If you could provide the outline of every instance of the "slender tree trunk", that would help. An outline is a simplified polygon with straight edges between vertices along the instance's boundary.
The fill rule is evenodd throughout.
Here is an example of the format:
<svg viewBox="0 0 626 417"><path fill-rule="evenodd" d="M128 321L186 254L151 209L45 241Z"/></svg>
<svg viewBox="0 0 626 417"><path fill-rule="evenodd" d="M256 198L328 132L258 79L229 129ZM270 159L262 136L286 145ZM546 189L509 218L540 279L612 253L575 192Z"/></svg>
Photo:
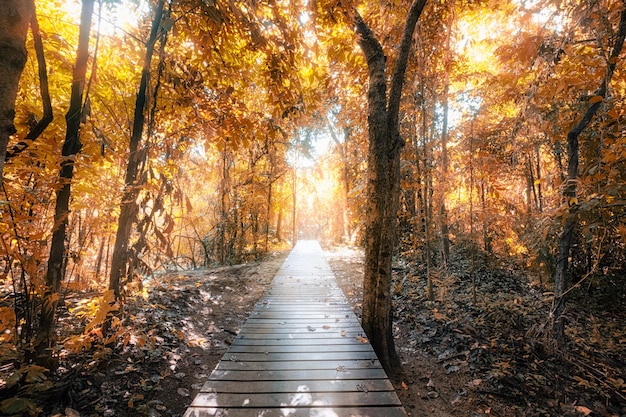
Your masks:
<svg viewBox="0 0 626 417"><path fill-rule="evenodd" d="M447 26L446 41L446 47L444 61L444 85L442 101L443 113L443 120L441 136L441 185L439 191L439 215L441 227L441 237L443 265L447 265L450 254L450 249L449 230L446 205L445 194L448 188L448 180L449 160L447 147L449 130L448 128L449 118L449 99L451 56L452 53L450 45L454 20L455 1L449 3L449 17Z"/></svg>
<svg viewBox="0 0 626 417"><path fill-rule="evenodd" d="M558 345L562 345L564 341L564 335L565 325L563 319L563 314L565 307L567 288L569 284L568 263L574 232L577 225L578 202L576 201L577 191L579 156L579 143L578 139L583 130L587 127L594 117L607 94L609 84L615 71L616 65L626 37L626 8L621 12L619 27L613 48L609 58L606 74L601 85L590 100L589 106L580 121L567 133L567 150L568 162L567 177L563 193L569 208L565 218L564 226L559 239L557 261L555 275L555 298L552 315L553 329L553 335Z"/></svg>
<svg viewBox="0 0 626 417"><path fill-rule="evenodd" d="M366 221L366 233L363 314L363 326L384 368L391 373L398 371L399 361L392 333L391 282L392 257L395 249L400 188L400 153L403 143L399 130L399 111L401 95L408 58L411 48L413 34L419 17L425 5L426 0L415 0L409 11L397 60L392 77L388 97L387 95L386 58L380 43L356 10L349 11L354 18L355 30L359 37L359 45L365 55L368 67L369 82L368 97L368 136L369 140Z"/></svg>
<svg viewBox="0 0 626 417"><path fill-rule="evenodd" d="M105 246L107 243L108 238L102 237L101 236L99 248L97 254L94 276L96 280L99 280L101 268L102 268L102 263L104 256L104 250Z"/></svg>
<svg viewBox="0 0 626 417"><path fill-rule="evenodd" d="M537 147L535 151L536 165L537 182L538 202L538 209L539 213L543 213L543 197L542 184L541 161L541 156L539 147Z"/></svg>
<svg viewBox="0 0 626 417"><path fill-rule="evenodd" d="M21 75L27 60L27 52L25 44L30 21L34 11L34 3L30 0L0 0L0 75L0 124L0 181L3 176L4 163L9 137L17 132L13 123L15 114L15 104Z"/></svg>
<svg viewBox="0 0 626 417"><path fill-rule="evenodd" d="M348 208L349 206L348 202L349 190L349 163L347 157L347 146L348 132L345 132L344 141L343 143L340 141L331 122L327 116L327 125L332 139L339 149L342 163L341 172L342 194L343 200L341 204L341 214L342 224L341 237L345 242L349 242L351 234L349 222Z"/></svg>
<svg viewBox="0 0 626 417"><path fill-rule="evenodd" d="M298 158L296 156L296 162L292 169L292 246L295 246L298 240L297 231L297 172L297 168L296 166Z"/></svg>
<svg viewBox="0 0 626 417"><path fill-rule="evenodd" d="M526 193L527 213L528 219L532 215L533 209L533 198L532 198L534 191L534 179L533 170L530 159L527 159L526 168L527 168L525 177L526 181Z"/></svg>
<svg viewBox="0 0 626 417"><path fill-rule="evenodd" d="M280 242L282 239L282 224L283 210L282 205L280 205L276 223L276 239Z"/></svg>
<svg viewBox="0 0 626 417"><path fill-rule="evenodd" d="M125 179L125 186L120 207L120 214L112 258L111 272L109 278L109 289L113 291L117 300L120 295L120 279L127 275L128 259L128 247L133 223L136 219L137 209L137 198L139 191L139 184L137 184L138 168L141 161L141 154L138 150L143 135L147 97L147 92L150 76L151 62L156 42L158 38L160 25L162 18L165 0L159 0L157 5L149 39L147 43L146 52L139 89L136 98L132 132L129 144L129 156Z"/></svg>
<svg viewBox="0 0 626 417"><path fill-rule="evenodd" d="M54 221L54 227L46 276L46 289L44 294L39 322L39 328L35 345L35 354L39 363L49 365L50 353L47 349L51 346L55 338L54 324L56 308L59 298L58 294L64 273L64 267L67 254L65 244L69 213L69 204L71 193L71 185L74 174L74 164L75 158L82 146L79 136L83 102L83 97L89 54L89 36L94 4L94 0L83 0L76 63L74 69L69 110L66 115L66 135L62 150L62 161L59 176L61 187L57 190Z"/></svg>
<svg viewBox="0 0 626 417"><path fill-rule="evenodd" d="M271 221L271 217L272 211L271 213L273 186L273 182L274 180L272 175L270 174L269 182L268 186L267 199L266 217L265 226L265 245L264 252L267 253L269 249L269 234Z"/></svg>
<svg viewBox="0 0 626 417"><path fill-rule="evenodd" d="M228 157L228 151L224 148L222 156L222 176L220 180L219 190L220 212L219 211L220 219L218 225L218 259L221 264L225 264L227 256L226 251L227 253L226 235L229 221L228 216L228 204L230 192L230 182L229 171L230 161Z"/></svg>

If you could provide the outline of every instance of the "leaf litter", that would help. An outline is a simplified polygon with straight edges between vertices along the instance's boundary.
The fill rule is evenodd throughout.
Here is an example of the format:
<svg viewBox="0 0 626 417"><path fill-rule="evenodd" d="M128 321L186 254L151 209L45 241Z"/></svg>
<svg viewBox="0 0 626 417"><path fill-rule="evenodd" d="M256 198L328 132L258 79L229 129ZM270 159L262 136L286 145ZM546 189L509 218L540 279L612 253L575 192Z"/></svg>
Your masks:
<svg viewBox="0 0 626 417"><path fill-rule="evenodd" d="M397 349L402 361L402 371L393 382L409 415L438 417L491 415L513 417L566 417L587 416L618 417L626 416L626 335L624 308L609 311L594 305L584 293L571 301L568 316L568 344L566 349L558 350L551 346L544 330L552 300L549 290L532 281L525 272L512 265L503 264L492 268L482 267L476 270L476 303L474 301L469 261L461 259L451 261L447 272L437 271L435 278L436 298L428 301L424 267L419 262L394 265L394 335ZM339 283L359 318L361 314L363 263L362 251L342 248L326 252Z"/></svg>
<svg viewBox="0 0 626 417"><path fill-rule="evenodd" d="M179 271L156 276L145 282L147 296L127 298L121 323L122 333L115 344L104 347L96 343L87 345L78 352L61 351L58 371L51 378L55 385L36 399L44 411L38 415L60 417L70 415L75 411L84 417L125 417L146 415L156 417L181 417L230 345L286 257L287 252L271 254L266 261L209 270ZM87 320L70 313L73 307L82 303L93 294L71 294L66 301L67 308L61 316L58 328L68 334L77 334L76 329L84 328Z"/></svg>

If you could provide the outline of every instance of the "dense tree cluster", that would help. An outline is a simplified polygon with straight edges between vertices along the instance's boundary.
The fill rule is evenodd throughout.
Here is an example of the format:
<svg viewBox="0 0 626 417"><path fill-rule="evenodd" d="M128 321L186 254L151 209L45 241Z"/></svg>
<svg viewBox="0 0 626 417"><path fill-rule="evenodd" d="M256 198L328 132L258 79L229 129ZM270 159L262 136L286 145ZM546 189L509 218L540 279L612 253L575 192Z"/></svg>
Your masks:
<svg viewBox="0 0 626 417"><path fill-rule="evenodd" d="M390 304L375 304L390 293L392 257L424 263L430 299L436 290L436 277L456 256L470 258L473 278L480 267L513 258L555 291L549 333L564 342L563 303L573 289L584 287L609 308L623 306L626 292L626 112L622 46L626 35L626 7L623 1L497 1L393 2L282 1L119 1L4 0L9 11L0 17L0 142L1 161L0 220L0 363L22 364L13 384L25 384L30 372L53 368L60 353L97 343L113 346L125 337L119 324L125 298L141 295L141 280L161 271L245 262L304 237L367 247L365 320L390 329ZM85 333L58 340L54 314L71 290L94 291L94 306ZM389 367L393 361L393 340L381 341L379 350L390 350ZM313 144L327 142L325 151Z"/></svg>

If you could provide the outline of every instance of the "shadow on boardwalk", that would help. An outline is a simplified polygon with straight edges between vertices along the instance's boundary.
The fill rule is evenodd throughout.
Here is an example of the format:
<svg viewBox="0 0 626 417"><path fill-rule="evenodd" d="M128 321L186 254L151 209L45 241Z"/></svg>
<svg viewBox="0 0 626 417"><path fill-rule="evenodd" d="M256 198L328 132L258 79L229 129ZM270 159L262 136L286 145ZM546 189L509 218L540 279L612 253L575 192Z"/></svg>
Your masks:
<svg viewBox="0 0 626 417"><path fill-rule="evenodd" d="M223 416L304 417L342 417L353 416L386 417L407 416L395 392L370 345L364 337L362 329L337 283L317 241L299 241L276 275L270 288L258 303L236 338L186 412L185 417Z"/></svg>

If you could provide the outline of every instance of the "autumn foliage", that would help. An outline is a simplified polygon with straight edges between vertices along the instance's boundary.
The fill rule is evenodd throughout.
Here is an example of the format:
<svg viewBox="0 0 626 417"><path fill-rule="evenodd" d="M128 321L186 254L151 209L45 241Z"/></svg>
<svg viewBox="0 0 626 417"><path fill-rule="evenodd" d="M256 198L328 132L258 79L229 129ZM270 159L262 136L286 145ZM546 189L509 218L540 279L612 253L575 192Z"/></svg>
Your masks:
<svg viewBox="0 0 626 417"><path fill-rule="evenodd" d="M0 388L12 394L13 402L0 404L0 412L37 413L34 397L50 388L46 375L63 358L88 350L96 360L131 343L131 334L123 324L125 299L146 295L144 285L167 271L205 268L257 260L306 236L330 244L364 245L367 186L368 137L367 66L345 4L333 1L182 1L158 2L96 1L89 30L86 76L76 81L84 90L81 101L70 107L79 38L81 4L58 0L38 0L26 45L28 53L15 103L15 131L9 140L0 193ZM424 264L421 278L428 280L428 298L433 300L451 262L468 259L469 278L475 282L480 271L513 261L551 293L560 259L566 258L567 285L544 315L547 322L562 301L573 296L572 304L591 301L602 310L620 310L626 301L626 80L621 49L624 3L620 1L464 1L427 2L413 36L399 111L399 133L402 138L396 261ZM395 65L408 5L397 2L351 2L381 42L390 75ZM84 321L84 328L60 331L55 321L42 330L42 311L63 309L65 296L83 292L88 300L72 313ZM58 289L47 282L53 234L64 224ZM68 109L78 111L80 144L69 154L63 151ZM578 149L568 148L568 135L593 104L598 108L578 138ZM37 137L26 137L45 114L45 90L49 90L53 119ZM59 191L70 184L69 211L54 213ZM569 253L558 253L566 219L573 225ZM119 219L121 210L128 211L127 236L120 242ZM538 334L551 348L551 329L547 325ZM567 175L574 150L579 166ZM37 59L36 42L40 34L43 60ZM111 284L112 270L120 271L117 283ZM142 110L136 111L138 94L143 94ZM70 164L74 176L59 175ZM112 260L116 244L123 255ZM136 172L129 178L128 164L134 164ZM135 131L137 148L128 147Z"/></svg>

